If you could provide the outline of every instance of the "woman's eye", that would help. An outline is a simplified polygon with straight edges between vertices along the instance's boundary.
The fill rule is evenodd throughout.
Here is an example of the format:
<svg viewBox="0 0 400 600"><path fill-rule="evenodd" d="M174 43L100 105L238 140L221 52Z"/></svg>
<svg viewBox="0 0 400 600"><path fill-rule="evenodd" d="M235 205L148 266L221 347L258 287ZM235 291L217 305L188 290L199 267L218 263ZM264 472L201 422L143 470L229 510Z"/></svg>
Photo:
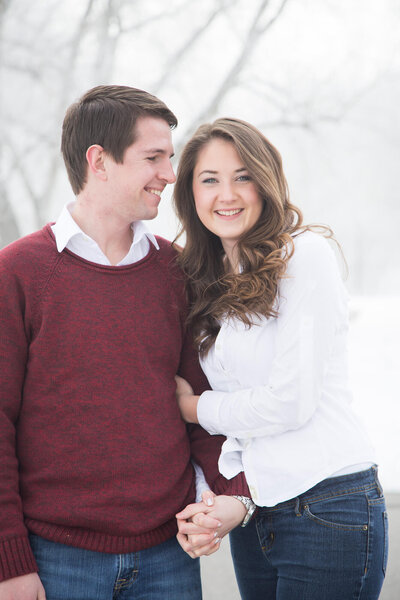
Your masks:
<svg viewBox="0 0 400 600"><path fill-rule="evenodd" d="M211 177L209 178L208 178L204 180L203 179L203 183L215 183L216 181L216 179Z"/></svg>
<svg viewBox="0 0 400 600"><path fill-rule="evenodd" d="M251 177L248 175L242 175L238 177L238 181L251 181Z"/></svg>

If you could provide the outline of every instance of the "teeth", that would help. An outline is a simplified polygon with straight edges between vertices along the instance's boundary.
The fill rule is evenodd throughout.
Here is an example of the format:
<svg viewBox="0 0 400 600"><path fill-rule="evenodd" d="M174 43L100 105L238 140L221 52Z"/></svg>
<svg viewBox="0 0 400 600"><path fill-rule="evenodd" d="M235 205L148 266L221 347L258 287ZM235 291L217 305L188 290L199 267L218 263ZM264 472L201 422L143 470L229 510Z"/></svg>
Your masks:
<svg viewBox="0 0 400 600"><path fill-rule="evenodd" d="M161 197L161 190L152 189L148 189L147 191L154 194L159 195L157 196Z"/></svg>
<svg viewBox="0 0 400 600"><path fill-rule="evenodd" d="M217 210L216 212L221 215L224 216L231 216L239 213L240 211L241 213L241 209L233 209L229 210Z"/></svg>

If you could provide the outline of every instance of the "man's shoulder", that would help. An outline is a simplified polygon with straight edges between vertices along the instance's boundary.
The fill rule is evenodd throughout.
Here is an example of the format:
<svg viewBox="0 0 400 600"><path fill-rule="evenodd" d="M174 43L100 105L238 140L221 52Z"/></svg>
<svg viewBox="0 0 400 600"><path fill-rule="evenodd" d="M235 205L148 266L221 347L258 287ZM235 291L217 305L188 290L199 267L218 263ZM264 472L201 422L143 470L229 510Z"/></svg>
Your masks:
<svg viewBox="0 0 400 600"><path fill-rule="evenodd" d="M13 253L17 253L21 251L32 251L47 247L49 248L55 242L52 238L51 228L49 223L42 228L32 233L25 235L9 244L0 250L0 254L7 253L11 254Z"/></svg>
<svg viewBox="0 0 400 600"><path fill-rule="evenodd" d="M155 236L160 250L156 253L162 263L170 268L179 269L178 264L178 258L179 254L177 246L172 242L164 238L159 236Z"/></svg>
<svg viewBox="0 0 400 600"><path fill-rule="evenodd" d="M176 247L174 243L158 235L154 235L160 248L160 250L164 253L170 253L174 255L178 254L177 253Z"/></svg>
<svg viewBox="0 0 400 600"><path fill-rule="evenodd" d="M176 244L156 235L157 242L159 246L159 250L156 253L157 260L160 267L170 286L182 294L184 289L184 280L185 278L182 270L179 264L179 248Z"/></svg>
<svg viewBox="0 0 400 600"><path fill-rule="evenodd" d="M57 251L54 238L52 236L50 225L46 225L41 229L20 238L12 242L8 245L0 250L0 267L14 270L20 268L25 268L38 262L42 262L47 260L51 260L57 256Z"/></svg>

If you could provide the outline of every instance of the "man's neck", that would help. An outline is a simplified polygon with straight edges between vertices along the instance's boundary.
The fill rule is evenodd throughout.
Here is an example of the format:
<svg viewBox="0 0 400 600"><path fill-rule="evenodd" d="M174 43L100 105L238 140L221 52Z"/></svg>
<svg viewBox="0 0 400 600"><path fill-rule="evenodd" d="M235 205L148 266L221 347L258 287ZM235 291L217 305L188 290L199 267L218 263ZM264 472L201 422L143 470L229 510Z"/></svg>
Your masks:
<svg viewBox="0 0 400 600"><path fill-rule="evenodd" d="M130 223L122 223L109 215L103 215L97 211L93 210L91 206L86 202L82 201L78 198L71 210L71 215L82 231L97 243L101 250L108 259L111 265L117 265L126 255L129 251L133 240L133 231Z"/></svg>

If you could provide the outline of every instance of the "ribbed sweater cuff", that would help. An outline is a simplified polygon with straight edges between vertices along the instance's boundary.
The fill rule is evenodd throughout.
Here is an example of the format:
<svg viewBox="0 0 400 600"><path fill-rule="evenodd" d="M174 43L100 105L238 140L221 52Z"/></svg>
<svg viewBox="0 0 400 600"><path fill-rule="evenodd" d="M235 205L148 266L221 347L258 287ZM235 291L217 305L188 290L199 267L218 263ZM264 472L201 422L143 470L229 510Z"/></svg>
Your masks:
<svg viewBox="0 0 400 600"><path fill-rule="evenodd" d="M0 543L0 581L6 580L15 577L38 571L38 568L34 556L27 537L22 537L20 538L14 538L1 542Z"/></svg>
<svg viewBox="0 0 400 600"><path fill-rule="evenodd" d="M214 485L214 491L216 494L233 495L240 495L252 498L245 477L244 472L240 472L240 473L231 479L227 480L222 477L218 478Z"/></svg>

